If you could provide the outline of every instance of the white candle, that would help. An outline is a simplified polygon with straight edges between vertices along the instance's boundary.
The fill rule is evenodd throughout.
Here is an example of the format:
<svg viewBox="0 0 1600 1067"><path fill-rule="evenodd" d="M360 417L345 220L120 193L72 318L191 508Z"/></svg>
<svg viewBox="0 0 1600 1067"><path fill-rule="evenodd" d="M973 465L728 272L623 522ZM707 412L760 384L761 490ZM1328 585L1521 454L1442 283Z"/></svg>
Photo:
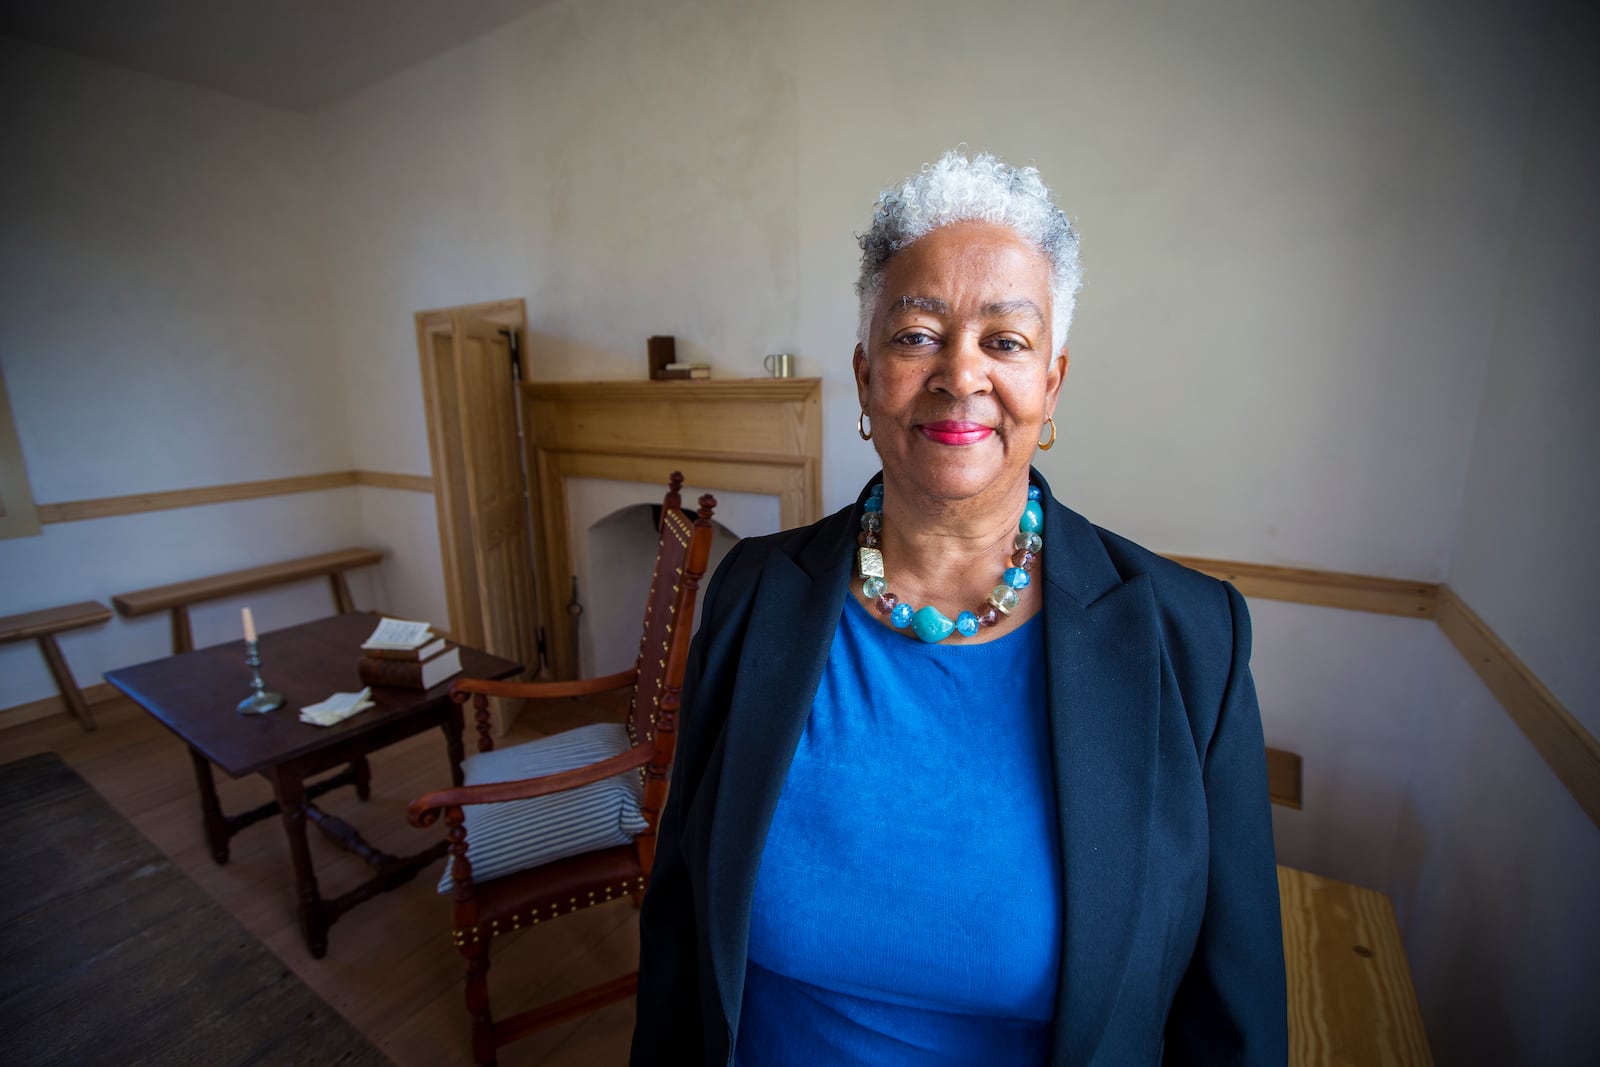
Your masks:
<svg viewBox="0 0 1600 1067"><path fill-rule="evenodd" d="M242 620L245 640L248 642L257 642L257 633L252 612L249 607L242 608Z"/></svg>

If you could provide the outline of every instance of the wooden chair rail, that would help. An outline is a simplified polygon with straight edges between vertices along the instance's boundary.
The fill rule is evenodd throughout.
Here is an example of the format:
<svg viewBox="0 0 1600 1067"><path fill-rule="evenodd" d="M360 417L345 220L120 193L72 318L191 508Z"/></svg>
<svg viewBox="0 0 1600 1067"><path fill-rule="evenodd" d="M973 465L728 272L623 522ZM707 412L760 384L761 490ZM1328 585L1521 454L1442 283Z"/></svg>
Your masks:
<svg viewBox="0 0 1600 1067"><path fill-rule="evenodd" d="M113 617L110 609L98 601L85 601L59 607L0 617L0 644L30 639L36 640L64 703L86 731L95 729L95 723L86 701L55 639L55 634L65 631L103 623Z"/></svg>
<svg viewBox="0 0 1600 1067"><path fill-rule="evenodd" d="M380 563L384 554L380 549L352 548L120 594L112 598L117 611L124 616L137 616L163 611L172 612L173 650L175 654L193 650L193 644L187 608L196 604L318 577L328 577L336 611L341 614L356 610L345 576L345 571Z"/></svg>

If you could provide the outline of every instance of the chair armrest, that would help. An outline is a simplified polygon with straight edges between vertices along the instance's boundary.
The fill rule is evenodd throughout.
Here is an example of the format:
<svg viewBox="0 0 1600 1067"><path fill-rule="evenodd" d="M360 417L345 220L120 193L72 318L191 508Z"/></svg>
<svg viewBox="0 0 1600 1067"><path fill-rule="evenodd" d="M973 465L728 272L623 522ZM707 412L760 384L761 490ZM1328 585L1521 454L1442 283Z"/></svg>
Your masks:
<svg viewBox="0 0 1600 1067"><path fill-rule="evenodd" d="M612 757L571 770L519 780L456 787L433 791L413 801L408 807L408 820L414 827L425 828L434 825L443 809L476 804L500 803L548 795L591 784L644 765L654 756L654 744L651 740Z"/></svg>
<svg viewBox="0 0 1600 1067"><path fill-rule="evenodd" d="M633 685L637 672L631 668L623 672L591 679L557 682L509 682L467 678L459 680L451 686L451 696L459 703L465 701L465 694L482 694L488 696L522 699L543 699L581 696L620 689Z"/></svg>

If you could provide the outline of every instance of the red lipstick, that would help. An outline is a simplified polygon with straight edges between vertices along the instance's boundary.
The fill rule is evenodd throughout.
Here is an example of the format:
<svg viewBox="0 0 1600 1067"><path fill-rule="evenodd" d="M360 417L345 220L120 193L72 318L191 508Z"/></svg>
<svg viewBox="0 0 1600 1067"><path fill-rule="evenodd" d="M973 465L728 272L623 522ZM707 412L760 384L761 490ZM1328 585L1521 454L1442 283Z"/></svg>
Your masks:
<svg viewBox="0 0 1600 1067"><path fill-rule="evenodd" d="M975 422L946 420L920 424L919 428L925 437L939 444L956 446L976 444L987 438L994 432L992 427Z"/></svg>

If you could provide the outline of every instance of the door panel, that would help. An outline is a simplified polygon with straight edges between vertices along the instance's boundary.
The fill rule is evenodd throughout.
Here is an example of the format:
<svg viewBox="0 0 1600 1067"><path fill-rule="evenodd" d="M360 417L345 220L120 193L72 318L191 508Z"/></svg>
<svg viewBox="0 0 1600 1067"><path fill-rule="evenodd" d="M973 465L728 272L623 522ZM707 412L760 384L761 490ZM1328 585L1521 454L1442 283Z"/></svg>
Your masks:
<svg viewBox="0 0 1600 1067"><path fill-rule="evenodd" d="M456 388L466 485L466 505L470 517L483 648L496 654L514 658L537 669L532 565L529 552L526 491L524 483L510 342L497 324L462 313L452 315Z"/></svg>
<svg viewBox="0 0 1600 1067"><path fill-rule="evenodd" d="M416 315L425 407L435 486L443 574L449 611L449 633L457 640L522 662L529 677L539 674L538 611L521 450L517 392L508 332L523 326L522 301L503 302L423 312ZM495 732L503 733L516 709L495 706Z"/></svg>

